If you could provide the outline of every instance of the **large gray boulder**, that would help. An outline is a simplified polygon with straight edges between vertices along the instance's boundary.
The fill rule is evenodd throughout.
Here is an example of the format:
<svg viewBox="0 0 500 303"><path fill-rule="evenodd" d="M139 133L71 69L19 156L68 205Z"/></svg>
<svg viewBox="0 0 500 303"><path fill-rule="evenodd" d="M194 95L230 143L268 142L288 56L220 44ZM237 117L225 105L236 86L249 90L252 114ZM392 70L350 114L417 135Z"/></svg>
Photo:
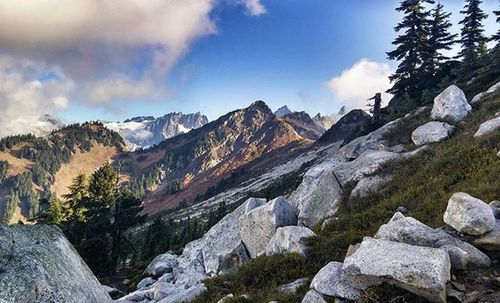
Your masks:
<svg viewBox="0 0 500 303"><path fill-rule="evenodd" d="M333 164L329 162L324 162L308 170L304 175L302 182L298 187L291 195L289 199L290 203L298 209L299 213L298 221L300 225L311 227L319 223L325 218L334 214L338 209L342 193L341 187L333 171Z"/></svg>
<svg viewBox="0 0 500 303"><path fill-rule="evenodd" d="M500 130L500 117L496 117L485 122L480 125L479 128L474 135L475 138L481 137L487 135L492 134L497 131Z"/></svg>
<svg viewBox="0 0 500 303"><path fill-rule="evenodd" d="M167 253L156 256L153 260L147 267L144 271L145 275L157 276L161 276L167 273L171 273L178 262L177 257L178 256Z"/></svg>
<svg viewBox="0 0 500 303"><path fill-rule="evenodd" d="M346 279L353 287L364 289L373 285L379 285L385 282L389 283L423 297L433 302L446 302L446 284L450 279L450 260L448 255L444 250L432 248L416 246L395 242L370 238L365 238L358 249L350 256L345 259L343 268Z"/></svg>
<svg viewBox="0 0 500 303"><path fill-rule="evenodd" d="M266 255L269 255L285 253L298 253L306 257L308 246L307 248L306 241L307 239L315 236L315 233L311 230L309 228L296 226L287 226L283 227L279 227L276 232L267 245L265 251Z"/></svg>
<svg viewBox="0 0 500 303"><path fill-rule="evenodd" d="M184 249L182 255L178 259L178 265L174 269L174 284L178 287L190 287L198 284L203 280L208 277L205 270L204 263L203 254L202 250L203 244L201 239L198 239L187 244Z"/></svg>
<svg viewBox="0 0 500 303"><path fill-rule="evenodd" d="M452 195L448 202L448 205L443 217L444 222L460 232L472 235L481 235L494 229L495 227L495 218L492 210L489 205L484 202L465 193L458 192Z"/></svg>
<svg viewBox="0 0 500 303"><path fill-rule="evenodd" d="M326 302L322 296L322 295L315 291L315 290L311 290L307 292L302 301L302 303L326 303Z"/></svg>
<svg viewBox="0 0 500 303"><path fill-rule="evenodd" d="M376 192L393 178L390 176L375 175L373 176L365 177L358 182L354 188L351 193L351 197L365 197L372 193Z"/></svg>
<svg viewBox="0 0 500 303"><path fill-rule="evenodd" d="M203 256L206 273L210 275L228 272L239 266L249 259L247 252L239 232L238 223L241 218L257 207L264 205L266 203L266 199L251 198L246 201L234 211L227 215L209 230L202 238L203 246Z"/></svg>
<svg viewBox="0 0 500 303"><path fill-rule="evenodd" d="M451 253L450 257L452 261L452 268L459 269L468 264L478 267L489 266L491 263L489 257L470 244L454 237L442 230L434 229L411 217L406 217L400 213L396 213L388 223L381 226L374 237L380 239L404 243L412 245L440 248L447 245L454 246L461 250L446 249L448 253ZM464 251L467 255L464 257L460 251ZM462 264L463 261L467 264Z"/></svg>
<svg viewBox="0 0 500 303"><path fill-rule="evenodd" d="M434 99L434 104L432 109L431 114L432 119L449 120L456 122L460 122L471 112L472 108L468 102L464 93L461 89L454 85L451 85L441 93Z"/></svg>
<svg viewBox="0 0 500 303"><path fill-rule="evenodd" d="M415 145L419 146L422 145L441 141L448 138L453 132L454 126L448 124L448 123L443 122L432 121L420 126L412 132L411 138Z"/></svg>
<svg viewBox="0 0 500 303"><path fill-rule="evenodd" d="M73 247L57 227L42 225L19 225L7 226L0 223L0 302L25 303L35 302L39 303L60 302L90 303L95 302L111 302L111 298Z"/></svg>
<svg viewBox="0 0 500 303"><path fill-rule="evenodd" d="M255 208L242 217L239 222L239 231L243 242L251 258L254 258L263 253L268 243L274 235L278 227L293 225L296 225L297 221L297 211L284 197L280 196L262 206Z"/></svg>
<svg viewBox="0 0 500 303"><path fill-rule="evenodd" d="M369 175L371 175L377 171L382 165L388 161L399 158L401 155L398 153L386 151L376 151L368 150L362 154L357 158L353 161L341 163L335 166L333 170L335 175L342 186L345 186L348 182L358 181Z"/></svg>
<svg viewBox="0 0 500 303"><path fill-rule="evenodd" d="M317 273L313 279L311 283L310 288L318 292L319 293L327 296L336 297L352 300L356 300L360 298L362 294L360 290L352 287L349 283L345 278L342 268L343 268L343 264L339 262L330 262Z"/></svg>

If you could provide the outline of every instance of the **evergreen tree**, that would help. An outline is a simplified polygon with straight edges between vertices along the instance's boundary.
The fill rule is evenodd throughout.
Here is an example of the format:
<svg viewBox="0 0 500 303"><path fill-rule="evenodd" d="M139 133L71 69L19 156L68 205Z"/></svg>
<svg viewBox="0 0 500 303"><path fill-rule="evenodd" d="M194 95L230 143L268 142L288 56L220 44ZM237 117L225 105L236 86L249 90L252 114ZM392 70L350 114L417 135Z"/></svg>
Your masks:
<svg viewBox="0 0 500 303"><path fill-rule="evenodd" d="M446 61L450 59L449 57L445 56L442 52L446 50L450 50L455 41L457 34L451 34L449 30L452 25L449 20L451 13L445 13L443 4L438 3L431 13L428 47L426 57L423 61L423 68L426 72L431 84L439 81L438 79L434 79L437 69Z"/></svg>
<svg viewBox="0 0 500 303"><path fill-rule="evenodd" d="M57 197L53 197L49 203L46 199L42 199L42 200L40 204L42 205L46 203L48 203L48 208L40 218L38 218L38 222L44 224L56 225L61 226L62 224L65 220L63 208L61 200L60 201Z"/></svg>
<svg viewBox="0 0 500 303"><path fill-rule="evenodd" d="M493 41L500 42L500 28L499 28L496 34L493 35L491 39ZM500 23L500 10L492 12L495 14L496 18L496 22L499 23Z"/></svg>
<svg viewBox="0 0 500 303"><path fill-rule="evenodd" d="M6 203L0 204L0 222L5 223L9 223L15 211L16 207L18 207L21 203L18 194L12 191L10 194L9 198Z"/></svg>
<svg viewBox="0 0 500 303"><path fill-rule="evenodd" d="M479 56L485 53L486 49L486 43L488 40L483 33L484 31L482 21L487 18L487 14L484 13L480 7L482 0L466 0L464 10L460 12L466 16L458 23L463 26L461 32L461 38L460 42L462 46L462 49L459 54L459 57L462 58L465 66L465 72L473 68L477 63Z"/></svg>
<svg viewBox="0 0 500 303"><path fill-rule="evenodd" d="M0 185L6 180L7 176L7 172L9 167L9 163L6 161L0 161Z"/></svg>
<svg viewBox="0 0 500 303"><path fill-rule="evenodd" d="M125 249L125 246L134 247L123 234L129 228L143 222L145 217L139 214L142 210L141 201L129 191L125 190L120 193L115 206L113 225L112 243L111 254L111 270L115 271L121 256L125 256L129 253L133 251Z"/></svg>
<svg viewBox="0 0 500 303"><path fill-rule="evenodd" d="M110 163L107 163L93 173L89 183L88 191L89 195L89 199L93 205L92 206L98 210L102 208L109 208L113 207L116 200L117 188L118 180L118 176L114 169Z"/></svg>
<svg viewBox="0 0 500 303"><path fill-rule="evenodd" d="M387 91L399 99L406 95L419 100L420 83L426 74L422 69L423 59L428 51L429 19L430 12L426 11L424 6L425 2L433 5L434 1L428 0L403 0L396 9L399 12L405 13L403 19L395 28L395 32L403 32L391 43L398 47L394 50L387 53L388 59L400 61L396 72L390 76L393 86Z"/></svg>
<svg viewBox="0 0 500 303"><path fill-rule="evenodd" d="M84 205L87 198L88 188L87 179L84 174L80 174L73 179L73 183L68 187L69 193L62 196L66 201L67 206L65 210L66 214L65 215L69 221L78 221L80 222L85 220L85 210Z"/></svg>

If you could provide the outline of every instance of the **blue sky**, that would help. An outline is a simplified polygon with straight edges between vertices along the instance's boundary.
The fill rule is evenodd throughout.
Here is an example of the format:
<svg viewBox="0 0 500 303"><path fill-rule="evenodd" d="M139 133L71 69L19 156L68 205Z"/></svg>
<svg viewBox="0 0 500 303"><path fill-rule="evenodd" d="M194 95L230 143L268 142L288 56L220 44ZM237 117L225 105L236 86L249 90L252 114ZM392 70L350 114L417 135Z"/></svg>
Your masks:
<svg viewBox="0 0 500 303"><path fill-rule="evenodd" d="M386 61L385 52L392 48L391 43L395 36L393 28L402 17L394 9L400 1L384 0L158 0L143 1L129 0L118 1L78 0L63 3L58 12L54 10L56 0L42 0L36 5L19 8L15 0L4 0L0 5L0 16L6 25L0 33L0 79L16 75L19 85L1 101L11 114L0 119L22 118L24 124L29 125L32 118L46 111L69 122L75 122L98 119L116 121L139 115L160 116L172 111L201 112L212 120L229 111L247 106L255 100L262 99L274 109L285 104L295 110L304 110L310 113L332 114L345 104L352 108L363 105L365 98L388 87L387 78L396 63ZM454 31L459 31L458 22L463 1L447 0L442 2L453 15ZM483 9L489 14L499 7L499 0L484 0ZM497 30L498 25L491 16L486 23L487 35ZM22 105L37 110L16 112Z"/></svg>

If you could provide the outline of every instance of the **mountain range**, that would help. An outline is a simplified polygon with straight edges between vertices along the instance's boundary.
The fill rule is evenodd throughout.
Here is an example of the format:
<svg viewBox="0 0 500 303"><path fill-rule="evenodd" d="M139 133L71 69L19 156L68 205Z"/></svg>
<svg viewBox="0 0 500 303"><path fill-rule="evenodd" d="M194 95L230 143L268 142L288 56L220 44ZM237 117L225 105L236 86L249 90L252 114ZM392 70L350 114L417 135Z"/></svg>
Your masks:
<svg viewBox="0 0 500 303"><path fill-rule="evenodd" d="M325 133L328 123L333 123L334 116L317 116L313 119L305 112L294 112L285 107L275 113L262 101L257 101L246 108L233 111L209 123L207 117L199 113L192 114L172 113L156 118L149 116L134 117L121 122L99 122L68 126L52 132L44 137L26 136L15 136L1 139L0 160L10 163L5 180L0 186L0 193L3 206L0 212L5 217L16 220L33 217L39 207L36 201L52 192L60 197L66 193L73 179L80 173L89 174L109 160L119 169L122 181L143 197L145 213L151 214L192 204L208 198L237 183L248 179L293 158L298 153L310 147ZM17 206L4 207L12 197L12 192L19 192ZM61 152L50 152L52 146L61 145Z"/></svg>
<svg viewBox="0 0 500 303"><path fill-rule="evenodd" d="M198 128L208 123L208 118L198 112L190 114L174 113L167 114L161 117L155 118L151 116L141 116L128 119L122 122L107 122L103 124L107 127L119 133L125 141L126 145L130 150L134 150L138 148L146 148L157 144L164 140L180 134L186 133L193 129Z"/></svg>

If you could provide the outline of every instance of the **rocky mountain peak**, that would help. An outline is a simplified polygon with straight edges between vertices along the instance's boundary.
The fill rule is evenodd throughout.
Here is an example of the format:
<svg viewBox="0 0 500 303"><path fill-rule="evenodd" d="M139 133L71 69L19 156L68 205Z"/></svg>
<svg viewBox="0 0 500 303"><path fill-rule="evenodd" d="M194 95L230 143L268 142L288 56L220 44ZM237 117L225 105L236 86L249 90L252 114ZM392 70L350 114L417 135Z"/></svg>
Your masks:
<svg viewBox="0 0 500 303"><path fill-rule="evenodd" d="M281 117L292 113L292 112L288 107L286 104L275 111L274 114L279 117Z"/></svg>

